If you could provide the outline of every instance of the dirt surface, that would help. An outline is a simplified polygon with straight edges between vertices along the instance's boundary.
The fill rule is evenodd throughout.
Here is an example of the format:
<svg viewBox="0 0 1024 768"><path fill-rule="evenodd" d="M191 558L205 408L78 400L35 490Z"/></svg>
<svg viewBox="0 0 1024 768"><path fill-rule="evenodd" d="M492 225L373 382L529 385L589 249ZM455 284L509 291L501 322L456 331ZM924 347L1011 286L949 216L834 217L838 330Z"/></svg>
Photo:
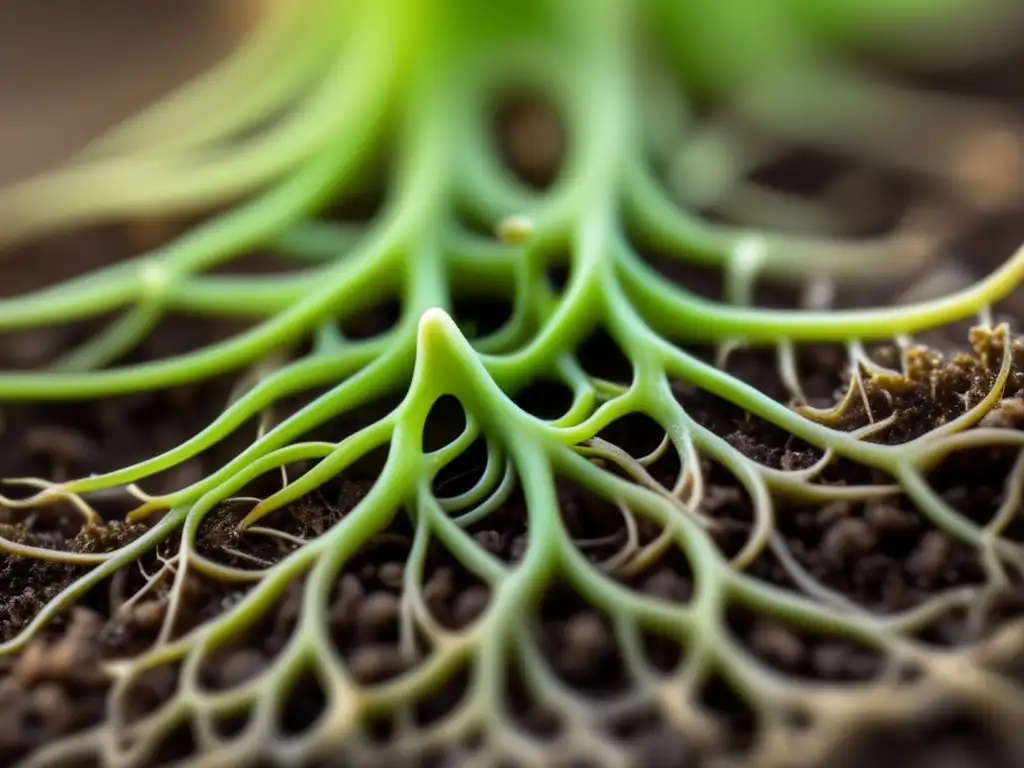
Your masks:
<svg viewBox="0 0 1024 768"><path fill-rule="evenodd" d="M141 651L154 639L165 608L165 588L125 609L123 602L160 568L158 550L84 597L17 656L0 657L0 764L9 765L44 744L101 721L109 684L99 662ZM880 614L906 610L953 586L976 584L984 577L977 557L926 522L907 499L898 497L870 502L790 505L779 508L778 533L795 559L824 586ZM226 378L191 387L98 403L2 407L0 476L60 479L123 466L175 445L201 429L222 408L234 382ZM371 684L395 677L411 664L397 647L399 598L412 535L407 522L402 518L351 561L338 581L329 610L330 636L358 682ZM1022 760L986 731L985 713L965 711L951 701L948 708L910 727L851 735L851 744L838 745L832 766L1019 766ZM610 623L567 588L556 587L544 599L536 632L538 644L558 678L589 696L603 697L625 685L619 651ZM909 380L867 393L878 418L895 410L900 416L885 439L902 442L954 416L992 384L996 349L980 348L990 358L923 355ZM758 656L787 675L821 681L859 681L879 674L879 660L868 650L737 610L729 615L729 629ZM119 522L131 500L114 494L93 501L108 524L85 531L75 511L54 506L30 515L0 508L0 535L12 541L80 552L106 552L142 533L144 525ZM680 384L678 395L693 416L748 455L776 467L808 467L820 454L724 402ZM285 646L298 616L302 583L295 583L267 617L204 665L203 682L213 689L232 687L256 675ZM990 449L960 455L943 464L932 478L939 493L972 518L986 521L1002 498L1013 452ZM0 554L0 640L9 639L82 569ZM464 628L487 607L488 590L443 550L428 555L423 592L431 613L444 627ZM298 538L318 536L354 506L373 482L373 462L275 515L273 526ZM281 540L240 536L233 528L243 510L227 506L210 515L199 534L199 552L240 568L277 561L294 547ZM638 766L685 768L701 765L702 755L668 724L652 716L618 724L614 735L629 746ZM619 513L568 482L558 488L563 521L574 537L609 541L586 552L593 560L611 557L622 543ZM134 240L120 230L80 234L33 247L51 274L77 272L129 252ZM717 544L732 554L751 530L751 502L731 474L709 463L706 511L718 521ZM929 627L924 640L952 648L1024 616L1024 588L1016 583L975 626L955 615ZM76 326L0 339L0 362L5 369L34 367L79 343L91 329ZM528 537L522 498L518 496L471 533L478 543L503 561L522 558ZM164 324L131 360L157 359L205 344L237 329L178 318ZM623 582L635 589L677 602L692 596L693 578L683 557L668 554ZM176 628L179 634L217 615L240 598L242 589L193 575ZM840 350L805 350L801 370L805 388L818 404L837 401L847 384ZM721 681L710 682L704 701L730 725L730 737L721 750L741 749L750 737L752 715ZM783 401L787 399L771 354L735 354L730 370ZM948 257L972 274L983 270L976 255L1011 237L990 221ZM603 436L636 456L650 451L661 437L641 418L616 424ZM230 443L145 487L154 493L191 483L232 455ZM301 732L322 706L322 693L313 684L298 687L288 699L288 728ZM173 669L148 677L131 698L132 716L152 710L174 690ZM0 284L7 295L24 290L38 275L25 258L0 261ZM597 338L585 348L582 362L592 372L615 377L615 350ZM417 718L429 723L460 699L458 676L418 709ZM651 666L668 672L679 663L684 650L663 638L646 638ZM513 714L523 728L539 737L551 730L548 716L517 696ZM793 589L792 581L775 557L766 554L749 568L758 578ZM860 467L841 461L828 470L827 482L844 485L879 480ZM1017 351L1006 396L1020 401L1024 394L1024 352ZM192 740L184 731L169 738L162 755L170 760L188 755ZM537 389L522 404L538 412L550 408L556 393ZM934 343L969 350L966 335L951 331ZM422 765L458 765L458 754L423 756ZM1005 406L998 417L1015 429L1024 421L1014 406ZM844 427L866 422L858 404L844 418ZM458 418L439 418L437 431L449 432ZM875 359L892 363L892 348L879 348ZM336 439L352 424L335 424L328 429ZM1024 524L1010 526L1011 538L1024 538ZM652 540L659 531L644 526L641 539ZM672 466L656 466L654 473L668 475ZM450 476L451 489L468 480Z"/></svg>
<svg viewBox="0 0 1024 768"><path fill-rule="evenodd" d="M0 722L0 761L10 764L36 747L101 720L108 683L97 662L143 650L153 640L165 607L160 591L126 611L118 607L160 567L152 555L84 598L70 614L47 628L21 655L0 659L0 690L6 715ZM912 607L944 589L982 580L978 558L929 525L905 499L783 507L778 529L795 558L822 584L883 614ZM227 383L216 382L184 391L140 397L118 404L7 408L1 447L6 475L79 476L144 458L191 435L205 424L227 394ZM397 645L399 602L412 533L403 518L345 567L329 611L331 636L358 682L372 684L392 678L410 667ZM592 696L606 695L624 684L616 643L607 620L566 588L555 588L542 604L538 641L554 671L571 686ZM757 655L790 676L845 682L869 679L879 672L878 660L866 649L799 631L749 613L733 611L729 626ZM998 747L985 739L984 723L954 710L935 722L879 736L895 765L1006 765ZM202 680L213 689L232 687L254 676L285 646L298 615L302 584L296 582L265 620L205 664ZM81 552L107 552L142 532L145 526L113 520L105 527L84 532L73 510L50 510L26 518L22 512L0 510L0 534L13 541ZM778 431L705 394L683 393L691 414L749 455L779 467L807 466L817 457ZM82 569L0 555L0 640L9 638ZM432 614L442 625L455 629L466 626L487 607L488 591L446 552L434 551L425 568L424 594ZM899 394L895 407L913 417L913 429L924 429L959 402L959 393L987 386L993 371L962 362L938 365L937 398L930 396L930 370ZM982 518L998 501L1013 455L989 451L987 456L965 456L943 467L941 487L945 497ZM373 480L371 469L337 482L277 515L273 527L307 539L323 532L361 498ZM236 534L239 511L225 508L212 515L201 531L199 551L229 564L250 568L252 556L271 563L288 553L290 545ZM621 738L633 746L638 766L697 766L699 756L673 728L653 718L623 725ZM719 545L730 553L743 541L752 523L749 502L730 474L708 464L707 512L721 522ZM593 539L622 533L617 511L570 484L560 485L559 498L564 520L574 537ZM527 541L524 508L518 496L472 535L489 552L510 563L522 557ZM668 554L625 583L646 593L683 602L692 594L692 579L684 558ZM216 615L239 597L238 588L193 576L176 630L181 633ZM604 436L639 456L659 439L650 424L635 418L615 425ZM751 717L726 689L711 688L708 700L735 725L735 746L742 748ZM131 702L142 712L150 710L174 689L170 669L146 679ZM314 719L323 694L299 688L287 705L296 730ZM962 620L953 617L930 629L927 640L952 646L974 638ZM674 643L653 637L647 646L654 668L670 671L684 655ZM189 325L178 322L145 346L145 355L166 354L188 337ZM1024 613L1024 589L1008 594L983 632ZM763 556L750 569L757 577L792 588L790 579L772 556ZM545 716L524 704L519 715L528 731L544 734ZM865 469L839 464L829 482L863 482ZM167 486L179 486L215 465L211 461L189 464ZM838 389L843 383L835 369L812 370L809 376ZM768 367L746 369L769 392L778 387ZM127 508L126 499L112 498L96 507L112 519ZM1024 397L1024 367L1015 366L1007 394ZM169 741L166 757L182 756L188 740L181 733ZM430 709L458 701L457 684L442 691ZM586 553L596 560L613 555L620 540ZM658 531L647 526L642 538L652 540ZM850 752L850 766L867 764Z"/></svg>

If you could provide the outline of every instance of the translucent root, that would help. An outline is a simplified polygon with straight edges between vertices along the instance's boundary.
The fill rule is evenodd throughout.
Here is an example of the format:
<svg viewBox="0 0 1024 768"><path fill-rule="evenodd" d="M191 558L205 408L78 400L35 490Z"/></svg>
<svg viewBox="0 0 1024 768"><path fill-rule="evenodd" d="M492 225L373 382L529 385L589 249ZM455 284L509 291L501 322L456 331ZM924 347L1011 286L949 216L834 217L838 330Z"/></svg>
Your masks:
<svg viewBox="0 0 1024 768"><path fill-rule="evenodd" d="M1018 660L1021 650L1024 646L1024 619L1019 618L1008 622L994 631L991 636L967 650L966 654L973 662L990 667L996 667L1013 663Z"/></svg>
<svg viewBox="0 0 1024 768"><path fill-rule="evenodd" d="M819 311L827 309L833 306L836 294L836 285L832 277L826 276L812 276L802 290L799 299L799 306L805 310Z"/></svg>
<svg viewBox="0 0 1024 768"><path fill-rule="evenodd" d="M413 543L403 574L403 588L400 606L399 635L398 643L400 651L407 659L412 660L418 657L416 634L417 628L428 635L436 644L446 633L434 619L423 596L422 584L424 567L431 533L430 522L426 515L421 515L416 519Z"/></svg>
<svg viewBox="0 0 1024 768"><path fill-rule="evenodd" d="M31 558L37 560L55 563L61 563L74 566L93 566L101 564L115 556L117 552L109 553L85 553L57 550L18 543L0 535L0 550L9 556Z"/></svg>
<svg viewBox="0 0 1024 768"><path fill-rule="evenodd" d="M903 446L920 446L927 443L933 444L939 439L977 425L1002 397L1013 364L1013 352L1008 325L1002 324L994 329L975 328L972 332L973 339L979 347L985 344L986 339L1001 339L1003 352L999 370L987 394L976 404L967 408L960 416L934 427L927 433L908 442ZM863 380L858 375L851 378L851 383L843 399L837 406L828 409L796 408L797 412L822 424L838 424L844 420L859 394L867 406ZM887 418L874 423L879 427L890 424L898 414L894 413ZM880 375L888 377L888 373Z"/></svg>
<svg viewBox="0 0 1024 768"><path fill-rule="evenodd" d="M617 552L602 563L602 568L607 571L614 572L633 558L640 546L639 542L640 538L635 517L627 505L621 502L617 506L622 516L626 538L622 546Z"/></svg>
<svg viewBox="0 0 1024 768"><path fill-rule="evenodd" d="M638 246L649 247L667 255L685 254L688 261L722 269L727 276L746 243L757 242L759 255L752 274L743 280L752 281L757 275L804 284L808 275L829 277L839 284L890 281L914 273L937 246L929 234L935 229L923 226L918 217L908 217L895 232L877 240L862 242L847 242L830 238L768 234L731 227L710 225L675 205L647 168L638 163L629 168L628 191L624 201L631 236Z"/></svg>
<svg viewBox="0 0 1024 768"><path fill-rule="evenodd" d="M777 88L761 81L756 91L746 92L734 103L737 111L778 136L798 140L874 163L879 162L938 180L979 208L992 210L1020 197L1019 179L1024 168L1024 152L1010 119L996 107L967 99L927 93L863 77L849 68L825 68L799 72L794 80L776 82ZM813 102L796 103L794 99L803 99L807 88L836 99L810 106ZM940 142L899 140L902 135L934 136L934 126L944 126ZM886 115L885 121L869 123L857 118L856 113ZM1003 183L992 185L992 177ZM890 126L898 126L895 134Z"/></svg>
<svg viewBox="0 0 1024 768"><path fill-rule="evenodd" d="M362 353L354 358L331 360L306 359L269 376L234 403L207 427L178 446L159 455L120 470L70 481L63 484L71 490L84 493L134 482L156 474L197 455L221 441L250 418L283 395L301 392L320 383L339 377L345 379L332 390L276 426L232 461L199 483L165 497L149 497L142 494L143 507L133 519L139 519L149 512L187 501L222 482L266 453L284 445L350 404L363 379L370 378L383 366L370 362L369 368L361 368L364 359ZM366 359L372 360L373 350L366 349Z"/></svg>
<svg viewBox="0 0 1024 768"><path fill-rule="evenodd" d="M685 513L689 515L703 527L713 527L713 523L696 509L683 504L673 492L654 479L640 461L634 458L620 448L600 438L594 438L589 441L590 447L580 447L576 449L579 454L592 459L599 459L613 464L625 472L641 485L677 501Z"/></svg>
<svg viewBox="0 0 1024 768"><path fill-rule="evenodd" d="M84 372L99 369L123 357L137 347L161 321L164 315L164 308L157 302L141 302L137 305L126 311L116 320L86 342L72 350L54 362L50 369L56 372Z"/></svg>
<svg viewBox="0 0 1024 768"><path fill-rule="evenodd" d="M667 432L656 448L650 453L636 459L639 465L647 469L663 457L668 447L673 442Z"/></svg>
<svg viewBox="0 0 1024 768"><path fill-rule="evenodd" d="M157 587L166 575L175 573L180 556L176 555L166 561L156 573L150 575L143 572L146 583L130 597L118 606L117 612L122 615L128 614L132 608Z"/></svg>
<svg viewBox="0 0 1024 768"><path fill-rule="evenodd" d="M573 394L573 401L566 413L551 422L555 427L572 426L581 423L592 413L597 402L597 392L590 380L589 376L582 368L575 356L559 358L556 364L556 370L562 380L571 390Z"/></svg>
<svg viewBox="0 0 1024 768"><path fill-rule="evenodd" d="M1011 562L1023 562L1024 550L1021 546L1001 539L993 541L991 535L987 535L982 528L971 522L951 506L936 492L930 486L917 470L909 466L901 466L895 474L908 497L914 502L920 512L938 528L954 538L984 553L990 547L996 550L1000 558L1005 558Z"/></svg>
<svg viewBox="0 0 1024 768"><path fill-rule="evenodd" d="M514 630L516 649L522 671L522 678L534 703L550 708L559 713L560 719L575 727L595 725L597 720L602 717L606 709L613 709L615 705L603 707L600 702L596 705L583 699L568 688L551 673L549 663L544 657L531 630L531 622L524 622Z"/></svg>
<svg viewBox="0 0 1024 768"><path fill-rule="evenodd" d="M564 760L592 758L603 766L629 766L625 752L599 735L602 723L619 712L635 709L642 701L642 696L634 694L605 703L588 701L571 691L555 677L532 636L524 626L515 631L514 639L519 662L518 668L522 670L522 681L532 702L546 711L556 712L561 725L559 738L546 750L547 759L560 758Z"/></svg>
<svg viewBox="0 0 1024 768"><path fill-rule="evenodd" d="M1003 500L996 512L982 530L981 561L987 575L988 583L980 598L970 606L967 619L969 631L977 638L981 635L986 616L995 601L1012 586L1004 563L1005 554L1000 553L1000 538L1006 528L1020 512L1024 491L1024 448L1019 453L1006 480ZM1016 566L1020 575L1024 575L1024 550L1018 550L1020 554L1010 563Z"/></svg>
<svg viewBox="0 0 1024 768"><path fill-rule="evenodd" d="M564 445L582 446L591 440L617 420L636 411L642 402L642 394L635 382L626 389L600 404L586 420L576 425L553 427L553 433Z"/></svg>
<svg viewBox="0 0 1024 768"><path fill-rule="evenodd" d="M673 157L667 161L669 182L674 195L688 206L699 210L713 207L727 197L742 179L760 166L778 157L785 149L780 143L765 137L745 135L741 125L728 120L726 115L693 127L677 146Z"/></svg>
<svg viewBox="0 0 1024 768"><path fill-rule="evenodd" d="M304 546L309 543L309 540L277 529L254 525L249 527L246 531L247 534L265 536L275 538L298 547Z"/></svg>
<svg viewBox="0 0 1024 768"><path fill-rule="evenodd" d="M734 251L724 266L724 299L727 303L750 308L753 304L753 290L766 253L766 242L761 236L752 235L738 240ZM715 347L715 365L724 370L732 353L746 346L742 338L721 340Z"/></svg>
<svg viewBox="0 0 1024 768"><path fill-rule="evenodd" d="M693 509L699 509L703 502L705 489L705 480L700 456L692 435L688 431L684 431L681 441L682 445L677 447L681 464L681 470L676 483L672 489L672 496L680 500L685 505Z"/></svg>
<svg viewBox="0 0 1024 768"><path fill-rule="evenodd" d="M622 562L614 564L608 563L603 564L603 568L620 578L631 578L647 571L672 547L675 542L677 532L671 524L661 530L656 538L634 552Z"/></svg>
<svg viewBox="0 0 1024 768"><path fill-rule="evenodd" d="M842 234L841 218L822 202L786 192L747 179L737 181L725 197L714 206L714 210L738 225L753 228L770 228L812 236L827 237Z"/></svg>
<svg viewBox="0 0 1024 768"><path fill-rule="evenodd" d="M781 536L777 533L773 533L769 543L770 549L786 573L803 593L829 607L842 613L861 614L866 613L861 607L841 594L824 586L806 571L792 555Z"/></svg>
<svg viewBox="0 0 1024 768"><path fill-rule="evenodd" d="M813 687L785 678L754 659L731 639L723 638L718 647L723 651L719 668L769 727L761 732L766 740L758 749L759 759L767 759L762 750L774 751L769 745L787 731L777 717L795 710L810 717L811 738L808 743L825 750L832 741L830 737L864 724L865 714L906 718L906 713L926 710L933 697L946 700L954 690L960 701L964 695L998 708L1002 714L1019 711L1024 699L1019 692L1013 692L976 667L966 664L961 656L928 651L892 636L891 629L854 618L841 634L856 630L854 635L885 652L891 663L903 668L908 664L922 671L924 681L907 686L891 675L857 688L824 685ZM757 588L763 598L773 593L771 604L758 605L758 611L783 617L781 596L772 589ZM796 623L833 634L837 631L836 615L826 624L815 625L809 615ZM889 708L893 698L903 698L898 707ZM822 617L827 609L815 608L814 613ZM779 765L776 757L762 764ZM813 756L800 757L800 765ZM790 614L786 619L793 622L798 617Z"/></svg>
<svg viewBox="0 0 1024 768"><path fill-rule="evenodd" d="M100 750L105 734L105 725L98 725L69 736L46 742L26 759L17 764L17 768L50 768L63 765L73 765L77 762L84 762L95 757Z"/></svg>
<svg viewBox="0 0 1024 768"><path fill-rule="evenodd" d="M487 447L486 464L484 470L472 487L461 493L453 496L439 497L439 501L446 512L453 513L464 511L487 498L501 481L502 475L508 471L507 462L501 454L498 444L488 440ZM450 460L434 462L438 470L447 464ZM440 491L445 483L438 483L435 487L435 491ZM460 478L452 477L451 482Z"/></svg>
<svg viewBox="0 0 1024 768"><path fill-rule="evenodd" d="M281 352L274 352L252 366L237 380L226 398L225 410L236 404L240 400L251 393L254 388L271 376L280 372L285 365L289 362Z"/></svg>
<svg viewBox="0 0 1024 768"><path fill-rule="evenodd" d="M430 533L437 537L462 564L482 580L492 585L499 583L504 579L508 570L506 566L481 547L451 518L446 515L437 500L426 490L422 488L417 497L417 515L426 517Z"/></svg>
<svg viewBox="0 0 1024 768"><path fill-rule="evenodd" d="M78 511L86 528L96 527L102 524L102 517L79 495L68 489L68 483L58 483L36 478L13 478L2 481L7 484L11 485L42 489L41 492L21 500L15 500L0 495L0 505L12 509L34 509L44 506L61 502L68 502Z"/></svg>
<svg viewBox="0 0 1024 768"><path fill-rule="evenodd" d="M718 438L713 438L711 433L702 429L697 435L697 441L706 441L709 446L718 443L715 447L705 449L731 471L749 495L753 509L754 521L749 537L740 550L729 562L731 568L742 571L757 559L768 544L775 527L775 505L767 484L757 470L757 464L747 459Z"/></svg>
<svg viewBox="0 0 1024 768"><path fill-rule="evenodd" d="M864 501L895 496L901 493L901 487L897 484L870 484L841 486L815 483L785 476L787 472L760 466L756 467L769 488L781 498L812 503L827 503L835 501Z"/></svg>
<svg viewBox="0 0 1024 768"><path fill-rule="evenodd" d="M677 433L688 436L692 443L693 457L683 463L684 468L688 465L698 467L701 453L716 461L733 473L750 497L754 512L754 523L749 539L731 562L731 566L741 570L751 563L765 547L774 524L774 504L767 485L759 473L757 464L747 459L723 439L700 425L687 414L680 403L672 397L671 384L662 370L658 377L663 421L673 424ZM714 521L701 525L706 529L714 530ZM669 498L685 511L678 499L670 494ZM707 516L701 516L696 519L702 522Z"/></svg>
<svg viewBox="0 0 1024 768"><path fill-rule="evenodd" d="M274 569L257 587L212 624L202 626L189 635L123 664L110 667L118 680L117 688L123 694L129 681L143 671L182 658L186 661L182 686L176 698L161 711L162 718L173 719L177 708L195 706L196 676L199 663L208 653L242 631L260 616L281 594L284 588L309 567L314 566L304 597L312 610L303 610L299 641L293 641L282 660L257 684L247 689L255 694L271 686L270 679L279 682L291 675L287 668L307 658L309 644L301 638L324 620L322 604L339 570L359 542L351 536L369 524L375 528L386 524L387 516L381 516L379 507L388 497L378 488L361 503L361 508L353 512L321 539L300 550ZM125 718L116 714L121 696L116 694L110 721L115 731ZM213 696L225 700L238 699L241 692L236 690ZM151 722L146 731L158 726L161 731L167 723ZM259 702L266 704L274 700L260 697ZM211 698L204 707L213 706Z"/></svg>
<svg viewBox="0 0 1024 768"><path fill-rule="evenodd" d="M696 560L704 565L699 572L706 580L704 589L720 589L714 578L714 573L730 573L731 591L742 584L743 589L734 593L737 597L748 593L751 600L756 593L759 613L777 614L800 624L808 624L829 633L848 634L903 654L909 647L891 637L888 630L873 626L859 615L844 621L828 607L797 601L776 589L757 585L739 573L727 568L722 560L706 561L704 556L698 556ZM813 693L803 684L796 685L767 671L730 643L723 646L719 639L711 647L719 649L704 663L710 663L716 655L719 660L715 665L737 684L740 692L751 701L770 727L773 712L788 711L789 707L782 708L782 704L789 700L796 702L812 699ZM587 598L608 606L621 604L609 602L618 589L603 583L600 592L582 589ZM627 591L623 596L624 602L619 610L636 610L643 598ZM717 625L704 608L701 612L701 627L708 632L714 632ZM570 552L570 573L576 573L578 568L590 568ZM696 542L689 541L690 557L697 555ZM702 602L699 594L691 609L697 611ZM645 512L655 512L651 505L640 505ZM589 578L581 582L574 580L578 587L587 585ZM671 611L681 618L685 613L675 608ZM621 480L608 481L615 486L621 486ZM661 503L660 507L667 514L667 506ZM713 600L705 606L716 606Z"/></svg>
<svg viewBox="0 0 1024 768"><path fill-rule="evenodd" d="M683 202L696 210L711 210L741 225L757 228L769 227L810 232L824 236L836 236L841 228L838 216L826 206L761 184L745 176L750 172L782 155L783 146L770 140L759 141L760 137L736 135L735 126L713 124L700 129L685 141L669 170L673 186Z"/></svg>
<svg viewBox="0 0 1024 768"><path fill-rule="evenodd" d="M426 469L434 479L441 470L466 452L480 435L480 425L478 420L470 414L465 414L465 425L459 435L453 440L440 448L426 454L425 458L427 462ZM495 444L488 442L488 461L497 456Z"/></svg>
<svg viewBox="0 0 1024 768"><path fill-rule="evenodd" d="M345 438L315 466L306 473L259 503L243 518L238 527L243 530L273 511L302 497L345 469L360 458L386 442L390 437L394 429L393 418L386 418Z"/></svg>
<svg viewBox="0 0 1024 768"><path fill-rule="evenodd" d="M795 348L791 342L783 341L776 346L776 362L778 375L783 386L789 394L793 405L803 409L807 408L807 398L800 381Z"/></svg>
<svg viewBox="0 0 1024 768"><path fill-rule="evenodd" d="M834 449L828 448L811 466L801 469L784 470L757 464L757 469L771 490L789 498L803 499L809 501L856 500L864 500L892 495L901 492L898 484L845 485L839 486L816 484L812 482L835 458ZM888 426L894 417L888 417L885 422L877 422L847 433L857 439L863 439Z"/></svg>
<svg viewBox="0 0 1024 768"><path fill-rule="evenodd" d="M334 464L351 462L352 458L341 449L350 449L364 433L357 433L337 446L330 443L297 444L275 451L250 465L247 469L206 494L194 505L190 507L183 526L180 564L168 598L168 608L157 641L158 646L167 643L171 635L183 592L188 568L192 565L212 576L231 582L262 582L276 569L270 565L261 563L261 571L244 570L221 565L201 556L194 548L201 522L214 507L247 483L269 470L278 468L299 458L318 458L322 461L311 471L269 498L271 504L299 490L298 497L306 494L312 481L314 488L323 482L323 475L329 473ZM260 518L251 512L240 522L240 530L245 530L245 520ZM390 425L385 421L376 423L387 431ZM264 500L253 509L259 509Z"/></svg>
<svg viewBox="0 0 1024 768"><path fill-rule="evenodd" d="M893 334L909 334L967 318L1009 295L1024 276L1024 248L1019 249L999 267L967 288L941 297L904 306L897 313L885 306L831 311L785 310L724 306L664 280L632 250L624 246L616 250L616 273L627 299L653 327L673 339L714 343L740 338L752 344L776 344L781 339L797 342L842 342L854 339L869 340L892 338Z"/></svg>
<svg viewBox="0 0 1024 768"><path fill-rule="evenodd" d="M504 471L500 481L491 494L471 508L452 518L458 526L465 528L475 525L489 516L496 511L510 498L516 487L516 475L514 465L511 461L506 461Z"/></svg>
<svg viewBox="0 0 1024 768"><path fill-rule="evenodd" d="M848 418L851 409L858 400L864 409L870 423L877 423L869 403L862 375L857 369L851 372L848 386L841 401L833 406L818 408L806 404L806 398L801 397L794 406L794 410L804 416L818 423L834 428L840 425ZM892 424L895 420L895 414L891 414L883 423Z"/></svg>

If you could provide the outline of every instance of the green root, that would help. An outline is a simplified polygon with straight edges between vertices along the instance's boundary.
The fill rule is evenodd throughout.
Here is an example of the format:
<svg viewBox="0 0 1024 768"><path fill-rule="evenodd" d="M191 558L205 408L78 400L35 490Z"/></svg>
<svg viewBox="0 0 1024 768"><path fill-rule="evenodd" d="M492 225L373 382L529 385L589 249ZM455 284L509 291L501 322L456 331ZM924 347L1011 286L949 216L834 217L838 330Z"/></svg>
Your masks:
<svg viewBox="0 0 1024 768"><path fill-rule="evenodd" d="M604 765L629 765L627 752L606 733L612 718L652 707L700 746L714 745L721 727L698 701L709 678L721 675L756 715L759 727L751 758L756 765L810 764L854 724L906 717L954 694L990 708L1012 726L1024 700L982 662L997 644L953 654L925 646L915 634L934 617L977 603L1024 572L1024 548L1004 537L1024 486L1024 460L1016 463L1001 510L983 527L953 508L927 484L927 474L945 457L976 446L1024 447L1024 435L980 424L1004 396L1016 347L1007 326L987 323L991 308L1024 279L1024 248L984 279L956 294L902 308L766 310L749 300L759 277L806 284L885 283L920 270L929 252L911 226L871 243L710 223L681 206L652 169L655 155L679 157L695 202L760 199L744 181L743 142L729 120L710 131L670 123L693 106L671 89L676 111L645 96L647 62L638 61L637 28L654 22L661 74L779 137L929 173L957 189L963 180L922 147L902 153L864 117L893 111L919 126L955 105L865 79L828 44L858 13L850 3L791 2L756 14L756 34L736 2L541 1L483 7L465 0L283 3L242 51L200 81L115 131L59 173L0 194L0 237L6 245L53 230L113 217L183 214L229 203L232 207L149 254L26 296L0 300L0 331L40 327L123 310L122 318L49 371L0 373L2 401L78 401L167 388L261 366L257 376L208 427L177 447L131 466L62 482L25 479L35 495L0 501L14 510L72 501L88 525L99 525L88 495L125 487L141 501L129 518L154 522L145 534L110 554L71 554L0 540L3 553L91 567L0 649L17 654L82 595L164 543L181 541L157 578L171 577L162 626L151 650L113 664L106 722L30 756L25 766L54 765L83 754L116 768L148 764L164 736L191 723L203 765L228 765L262 756L287 764L367 749L373 718L397 718L389 754L410 758L427 749L476 742L475 765L585 757ZM896 616L876 616L816 582L787 550L775 523L786 501L864 500L904 493L933 526L977 552L990 579ZM943 425L907 443L885 442L886 419L855 431L833 428L871 382L899 377L866 359L862 346L977 317L976 346L989 356L990 390ZM405 571L401 646L418 659L409 671L381 685L360 685L328 636L327 611L335 583L351 559L402 514L416 532ZM246 534L287 536L262 523L383 447L388 459L369 493L335 525L276 564L249 570L220 564L196 549L201 523L260 477L303 461L313 467L254 505L239 525ZM590 703L557 678L527 629L544 594L559 579L611 620L633 688L612 704ZM870 648L885 661L880 678L857 686L811 685L776 673L732 636L725 619L730 606ZM848 398L831 412L786 406L682 347L776 346L782 378L799 390L792 345L814 341L846 344L854 372ZM527 188L503 168L486 126L494 94L524 83L556 104L570 142L560 175L544 193ZM764 466L700 424L674 394L681 382L711 394L821 450L819 463L796 471ZM298 625L285 650L258 678L230 691L205 690L198 671L207 659L260 620L300 579L303 601ZM635 534L611 561L595 562L566 528L556 496L555 479L567 480L620 509L627 531L647 520L663 533L646 545ZM423 561L430 546L441 546L488 588L488 608L469 628L452 632L432 618L423 598ZM252 329L200 351L156 362L112 367L172 311L253 320ZM181 490L151 497L137 485L209 450L283 399L327 388L215 471ZM730 472L752 501L754 524L737 555L722 555L705 502L707 459ZM524 496L529 544L514 566L491 555L467 531L499 510L517 489ZM669 549L684 556L695 578L692 599L678 603L636 593L617 577L641 572ZM245 596L215 619L182 633L175 627L191 574L248 586ZM358 194L382 151L392 158L384 208L365 224L339 224L315 218L328 201ZM516 727L510 716L505 670L517 664L533 703L558 715L560 735L553 748ZM664 280L640 255L647 249L724 273L727 296L714 302ZM632 380L616 384L590 376L577 359L580 344L599 329L608 333L632 366ZM175 693L153 715L129 722L125 697L142 674L167 665L181 665ZM314 675L327 700L318 722L295 738L283 734L280 707L300 677ZM452 318L457 297L507 299L514 309L505 326L469 340ZM656 454L638 459L600 437L608 426L633 413L652 418L665 434ZM469 692L441 721L418 728L407 712L460 670L469 670ZM480 439L487 444L487 467L474 486L457 496L439 497L434 480ZM283 278L208 274L258 246L294 259L301 269ZM572 405L557 419L541 420L514 404L515 395L539 380L557 381L572 393ZM463 434L434 452L423 449L428 414L447 395L457 399L467 416ZM401 402L385 416L334 443L307 439L312 430L391 395ZM395 297L403 311L394 328L368 341L346 338L339 325ZM645 631L684 645L687 660L671 675L653 669L639 645ZM876 470L886 483L832 486L819 476L839 459ZM749 565L771 551L800 590L783 590L748 574ZM667 451L678 456L679 476L666 488L647 468ZM248 713L245 729L229 739L216 731L217 718ZM832 108L815 115L790 100L794 86ZM551 267L568 267L569 280L560 292L546 278ZM308 342L310 352L280 359Z"/></svg>

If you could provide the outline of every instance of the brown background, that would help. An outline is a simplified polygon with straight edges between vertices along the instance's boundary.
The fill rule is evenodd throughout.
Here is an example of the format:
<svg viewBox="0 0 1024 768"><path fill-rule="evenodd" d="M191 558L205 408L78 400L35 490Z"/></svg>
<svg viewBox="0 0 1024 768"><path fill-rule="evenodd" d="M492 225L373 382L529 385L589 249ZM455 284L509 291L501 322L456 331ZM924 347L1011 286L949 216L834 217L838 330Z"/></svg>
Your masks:
<svg viewBox="0 0 1024 768"><path fill-rule="evenodd" d="M60 161L106 128L219 58L238 37L261 0L0 0L0 185L8 184Z"/></svg>

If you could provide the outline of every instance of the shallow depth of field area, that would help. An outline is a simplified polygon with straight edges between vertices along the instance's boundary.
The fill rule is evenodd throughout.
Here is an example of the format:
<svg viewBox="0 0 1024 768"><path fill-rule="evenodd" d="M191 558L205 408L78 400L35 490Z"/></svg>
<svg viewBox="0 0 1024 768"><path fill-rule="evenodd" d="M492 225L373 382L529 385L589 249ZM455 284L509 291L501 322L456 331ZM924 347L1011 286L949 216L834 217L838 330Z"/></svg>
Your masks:
<svg viewBox="0 0 1024 768"><path fill-rule="evenodd" d="M1010 0L519 0L314 0L268 4L249 38L219 64L46 173L0 190L0 765L20 766L752 766L770 768L873 765L1017 766L1024 758L1024 345L1019 335L1024 300L1024 10Z"/></svg>

